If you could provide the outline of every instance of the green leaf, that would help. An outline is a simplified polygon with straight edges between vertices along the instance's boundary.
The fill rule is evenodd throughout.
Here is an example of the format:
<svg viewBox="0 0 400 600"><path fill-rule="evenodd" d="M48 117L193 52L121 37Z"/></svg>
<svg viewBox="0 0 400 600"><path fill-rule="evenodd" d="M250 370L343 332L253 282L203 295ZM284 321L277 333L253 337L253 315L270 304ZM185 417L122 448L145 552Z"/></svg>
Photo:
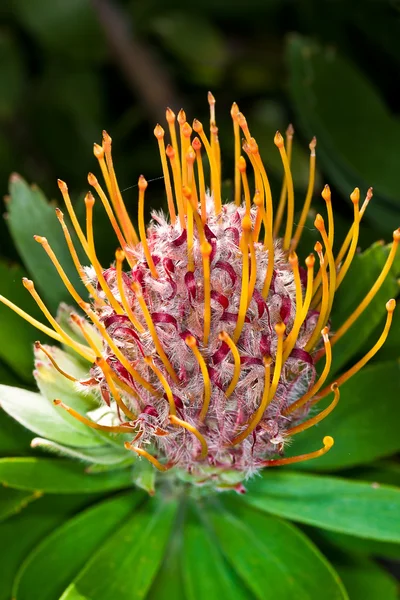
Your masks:
<svg viewBox="0 0 400 600"><path fill-rule="evenodd" d="M55 313L60 302L70 300L70 296L43 248L32 237L36 234L46 237L55 254L77 291L85 299L88 295L76 271L53 207L48 203L39 189L35 187L31 187L19 176L15 174L10 177L10 200L7 206L8 212L7 222L12 236L19 253L49 310Z"/></svg>
<svg viewBox="0 0 400 600"><path fill-rule="evenodd" d="M132 478L130 470L120 470L95 474L88 474L82 465L68 460L40 458L5 458L0 460L0 481L4 484L20 490L38 490L46 493L57 494L74 494L93 493L126 488L132 486Z"/></svg>
<svg viewBox="0 0 400 600"><path fill-rule="evenodd" d="M34 494L25 491L12 489L13 488L0 487L0 522L13 514L19 512L29 504L29 503L38 498L38 494Z"/></svg>
<svg viewBox="0 0 400 600"><path fill-rule="evenodd" d="M397 151L400 132L400 122L392 116L368 78L344 57L339 55L332 47L325 48L298 35L293 35L288 39L287 56L290 90L299 122L308 138L316 134L318 141L318 157L323 167L337 188L347 197L355 186L365 189L371 185L374 187L374 198L367 212L367 218L372 218L383 231L389 232L398 217L398 198ZM384 139L386 153L382 156L382 143Z"/></svg>
<svg viewBox="0 0 400 600"><path fill-rule="evenodd" d="M215 504L211 509L207 509L207 516L211 521L219 543L228 560L254 594L257 599L264 600L279 598L283 600L295 598L313 599L317 600L321 598L321 590L324 590L324 598L338 600L347 596L335 572L313 544L298 530L292 525L274 517L268 516L247 507L240 501L227 499L223 503L228 511Z"/></svg>
<svg viewBox="0 0 400 600"><path fill-rule="evenodd" d="M182 528L178 522L176 530L173 533L169 544L166 549L163 561L152 586L149 592L146 596L146 600L187 600L184 591L181 565L182 559L181 555L182 545Z"/></svg>
<svg viewBox="0 0 400 600"><path fill-rule="evenodd" d="M30 600L32 596L32 590L40 590L40 600L52 600L59 597L70 582L91 558L97 550L114 532L117 527L133 512L143 496L139 494L128 493L121 496L106 500L89 508L68 521L42 541L39 546L35 548L22 565L15 579L13 589L13 597L17 600Z"/></svg>
<svg viewBox="0 0 400 600"><path fill-rule="evenodd" d="M244 501L264 511L299 522L334 531L345 533L364 538L390 542L400 542L400 489L392 487L348 480L341 478L280 471L267 470L262 478L248 484L249 493L243 496Z"/></svg>
<svg viewBox="0 0 400 600"><path fill-rule="evenodd" d="M80 447L92 447L105 444L101 438L95 434L92 429L76 420L64 410L54 405L40 394L19 388L0 385L0 405L6 412L24 426L41 436L52 439L62 444Z"/></svg>
<svg viewBox="0 0 400 600"><path fill-rule="evenodd" d="M333 560L334 567L343 581L350 598L366 600L398 600L397 585L396 580L385 570L373 561L365 558L356 558L351 555L343 555L337 560Z"/></svg>
<svg viewBox="0 0 400 600"><path fill-rule="evenodd" d="M335 297L331 318L332 330L337 330L354 311L372 287L379 275L386 261L391 246L384 246L380 243L376 243L364 252L355 256L350 269L343 281ZM338 342L333 348L333 359L331 372L336 373L364 346L366 338L374 331L376 336L372 343L372 346L379 337L381 332L376 332L376 328L386 317L386 301L397 296L399 289L397 278L400 274L400 259L396 259L388 276L372 301L350 329Z"/></svg>
<svg viewBox="0 0 400 600"><path fill-rule="evenodd" d="M185 517L184 528L184 539L181 554L185 596L188 600L200 600L207 598L211 600L219 598L228 598L234 600L250 600L253 596L244 587L237 574L232 570L222 554L218 544L209 530L205 525L204 521L200 520L192 508Z"/></svg>
<svg viewBox="0 0 400 600"><path fill-rule="evenodd" d="M36 448L66 457L72 458L88 462L95 465L112 466L119 469L121 465L125 466L132 465L135 461L135 457L128 454L122 444L120 448L115 446L107 445L91 448L73 448L59 444L43 438L34 438L31 443L32 448ZM133 480L138 487L142 487L134 477Z"/></svg>
<svg viewBox="0 0 400 600"><path fill-rule="evenodd" d="M6 363L10 368L26 382L32 383L33 379L33 342L38 339L39 332L4 304L0 303L0 327L3 339L8 341L0 345L0 359ZM38 320L44 322L44 317L34 301L21 284L21 279L26 273L19 265L8 265L0 260L0 278L1 284L0 293L15 304Z"/></svg>
<svg viewBox="0 0 400 600"><path fill-rule="evenodd" d="M9 600L12 596L12 586L13 580L22 562L28 554L43 537L49 533L77 510L93 501L93 496L54 496L41 498L29 505L21 513L10 518L0 524L0 537L3 548L7 548L7 552L2 552L1 562L2 566L2 575L0 579L0 600Z"/></svg>
<svg viewBox="0 0 400 600"><path fill-rule="evenodd" d="M299 464L298 468L307 470L322 469L337 469L364 464L372 460L395 453L400 450L400 438L398 428L400 417L400 364L396 361L377 363L365 367L340 388L340 400L334 411L318 425L294 436L287 455L294 456L302 454L319 447L324 436L331 435L335 441L333 448L325 455L316 459ZM331 401L332 393L322 404L318 411Z"/></svg>
<svg viewBox="0 0 400 600"><path fill-rule="evenodd" d="M384 542L356 537L352 535L348 535L334 531L331 531L319 529L317 530L313 528L313 531L318 531L318 537L340 549L355 555L387 558L395 560L400 560L400 546L398 543Z"/></svg>
<svg viewBox="0 0 400 600"><path fill-rule="evenodd" d="M14 456L25 455L30 452L30 443L33 435L23 427L0 408L0 456Z"/></svg>
<svg viewBox="0 0 400 600"><path fill-rule="evenodd" d="M163 499L161 503L152 499L147 502L130 518L104 543L85 567L65 591L59 600L109 600L114 597L120 600L139 600L145 598L162 560L178 506L175 502Z"/></svg>

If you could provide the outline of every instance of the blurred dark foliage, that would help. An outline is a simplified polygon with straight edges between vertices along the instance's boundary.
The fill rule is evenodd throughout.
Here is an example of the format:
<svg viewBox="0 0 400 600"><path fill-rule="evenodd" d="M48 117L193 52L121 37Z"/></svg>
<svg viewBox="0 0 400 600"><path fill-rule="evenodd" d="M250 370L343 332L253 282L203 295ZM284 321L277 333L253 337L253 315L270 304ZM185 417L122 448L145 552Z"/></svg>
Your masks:
<svg viewBox="0 0 400 600"><path fill-rule="evenodd" d="M16 170L28 180L38 183L49 198L59 198L56 177L67 180L76 202L87 187L86 172L97 168L91 150L93 141L100 141L103 127L112 135L119 179L128 205L135 211L137 177L143 172L149 180L160 175L160 163L152 130L155 123L162 119L167 104L177 111L183 105L190 120L195 116L207 122L207 90L211 89L217 99L217 116L224 156L224 178L229 179L233 169L230 106L235 99L247 117L261 146L270 142L275 129L284 129L289 122L298 123L301 110L289 88L289 70L287 46L292 34L297 33L322 48L334 51L357 70L380 95L390 113L398 110L398 83L400 3L394 0L254 0L241 1L209 0L193 3L181 1L138 0L2 0L0 6L0 189L6 194L9 173ZM389 240L393 225L391 212L386 212L364 229L365 243L382 236ZM323 179L329 181L341 200L338 204L346 226L350 213L343 184L330 173L326 160L320 167ZM304 154L299 150L299 191L304 189L306 176L308 127L298 127L297 135L305 149ZM17 255L3 221L0 226L0 251L5 259L16 259ZM383 164L396 150L383 138L371 140L371 146L378 147ZM151 186L152 208L164 203L162 181L155 181ZM369 144L363 144L361 154L357 150L357 159L362 168L364 151L366 167L365 185L375 185L368 177ZM273 180L280 181L280 164L275 160L271 167ZM341 110L333 122L323 123L327 128L340 129ZM341 89L338 82L338 94L352 102L352 89ZM108 237L99 217L98 237ZM99 256L105 256L109 250L106 243ZM396 198L389 193L389 205ZM375 121L372 108L369 121ZM349 139L355 134L349 129ZM318 93L323 95L323 84Z"/></svg>

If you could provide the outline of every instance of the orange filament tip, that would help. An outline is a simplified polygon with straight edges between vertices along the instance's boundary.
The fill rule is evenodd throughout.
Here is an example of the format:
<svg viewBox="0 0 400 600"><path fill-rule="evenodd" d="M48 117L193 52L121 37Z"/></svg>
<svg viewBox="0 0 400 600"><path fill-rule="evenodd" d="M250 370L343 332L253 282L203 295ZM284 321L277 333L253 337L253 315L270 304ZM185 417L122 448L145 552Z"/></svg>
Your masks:
<svg viewBox="0 0 400 600"><path fill-rule="evenodd" d="M283 336L284 332L285 332L286 328L285 324L282 322L275 324L275 330L278 336Z"/></svg>
<svg viewBox="0 0 400 600"><path fill-rule="evenodd" d="M179 124L182 125L186 122L186 114L184 110L182 109L181 108L178 114L177 119Z"/></svg>
<svg viewBox="0 0 400 600"><path fill-rule="evenodd" d="M246 162L243 156L240 156L238 160L238 164L237 165L240 172L245 172L247 167Z"/></svg>
<svg viewBox="0 0 400 600"><path fill-rule="evenodd" d="M194 163L196 159L196 154L192 146L189 146L189 148L186 154L186 159L188 163L194 164Z"/></svg>
<svg viewBox="0 0 400 600"><path fill-rule="evenodd" d="M172 109L168 107L166 110L166 119L169 124L173 124L175 121L176 120L176 116Z"/></svg>
<svg viewBox="0 0 400 600"><path fill-rule="evenodd" d="M148 182L147 181L143 175L140 175L139 179L138 180L138 186L140 190L146 190L148 186Z"/></svg>
<svg viewBox="0 0 400 600"><path fill-rule="evenodd" d="M192 146L193 148L196 152L200 150L202 146L200 139L196 136L193 140L192 142Z"/></svg>
<svg viewBox="0 0 400 600"><path fill-rule="evenodd" d="M260 193L257 189L256 191L253 199L253 203L258 207L262 206L263 202L263 198L262 198Z"/></svg>
<svg viewBox="0 0 400 600"><path fill-rule="evenodd" d="M208 257L210 256L212 251L212 247L210 243L208 242L203 242L200 246L200 250L203 257Z"/></svg>
<svg viewBox="0 0 400 600"><path fill-rule="evenodd" d="M241 223L243 231L246 233L248 233L251 231L252 227L252 223L251 219L249 215L245 215L242 220L242 223Z"/></svg>
<svg viewBox="0 0 400 600"><path fill-rule="evenodd" d="M125 259L125 252L121 249L120 248L116 250L115 255L117 261L119 262L123 262Z"/></svg>
<svg viewBox="0 0 400 600"><path fill-rule="evenodd" d="M235 102L233 102L231 109L231 115L233 119L236 119L240 111L239 110L238 104Z"/></svg>
<svg viewBox="0 0 400 600"><path fill-rule="evenodd" d="M317 215L314 222L315 227L320 231L323 231L325 228L324 221L323 217L319 214L317 214Z"/></svg>
<svg viewBox="0 0 400 600"><path fill-rule="evenodd" d="M322 193L321 194L322 198L327 202L330 202L331 200L331 191L329 185L326 184L323 189Z"/></svg>
<svg viewBox="0 0 400 600"><path fill-rule="evenodd" d="M35 241L39 243L40 244L44 245L48 243L46 238L38 235L34 235L33 237Z"/></svg>
<svg viewBox="0 0 400 600"><path fill-rule="evenodd" d="M352 193L350 194L350 198L353 203L354 204L358 203L360 199L360 192L359 188L356 187Z"/></svg>
<svg viewBox="0 0 400 600"><path fill-rule="evenodd" d="M284 141L282 136L279 131L277 131L274 137L274 144L279 148L283 148L284 146Z"/></svg>
<svg viewBox="0 0 400 600"><path fill-rule="evenodd" d="M295 252L291 252L289 255L289 261L291 265L297 265L298 263L298 257L296 253Z"/></svg>
<svg viewBox="0 0 400 600"><path fill-rule="evenodd" d="M168 144L166 148L166 154L169 159L172 160L175 158L175 151L171 144Z"/></svg>
<svg viewBox="0 0 400 600"><path fill-rule="evenodd" d="M62 209L57 208L55 209L56 215L57 217L60 222L63 220L64 215L62 211L60 210Z"/></svg>
<svg viewBox="0 0 400 600"><path fill-rule="evenodd" d="M197 133L201 133L203 130L203 126L201 122L197 119L194 119L193 122L193 130Z"/></svg>
<svg viewBox="0 0 400 600"><path fill-rule="evenodd" d="M289 124L286 131L286 135L288 138L292 138L293 137L295 132L294 128L292 124Z"/></svg>
<svg viewBox="0 0 400 600"><path fill-rule="evenodd" d="M93 151L95 156L98 160L104 158L104 150L102 146L96 143L94 143Z"/></svg>
<svg viewBox="0 0 400 600"><path fill-rule="evenodd" d="M389 313L393 313L395 309L396 305L396 300L394 299L390 299L386 304L386 309Z"/></svg>
<svg viewBox="0 0 400 600"><path fill-rule="evenodd" d="M318 254L319 256L322 252L322 245L319 241L314 245L314 249Z"/></svg>
<svg viewBox="0 0 400 600"><path fill-rule="evenodd" d="M85 202L86 207L91 208L93 207L95 203L95 199L91 192L88 192L86 195L84 200Z"/></svg>
<svg viewBox="0 0 400 600"><path fill-rule="evenodd" d="M215 104L216 102L215 98L212 93L213 92L209 91L207 96L208 100L208 102L210 106Z"/></svg>
<svg viewBox="0 0 400 600"><path fill-rule="evenodd" d="M24 277L23 279L22 277L22 282L25 288L29 290L33 290L35 289L33 281L28 279L29 278Z"/></svg>
<svg viewBox="0 0 400 600"><path fill-rule="evenodd" d="M399 243L400 241L400 228L399 228L393 232L393 241L397 243Z"/></svg>
<svg viewBox="0 0 400 600"><path fill-rule="evenodd" d="M305 263L307 267L307 268L311 268L314 266L315 262L315 258L314 254L311 254L306 258Z"/></svg>
<svg viewBox="0 0 400 600"><path fill-rule="evenodd" d="M68 192L68 188L66 183L63 181L59 179L57 180L58 186L59 188L62 193L64 192L64 193Z"/></svg>
<svg viewBox="0 0 400 600"><path fill-rule="evenodd" d="M309 145L310 152L311 150L311 155L314 156L315 154L315 149L317 144L317 140L314 136Z"/></svg>
<svg viewBox="0 0 400 600"><path fill-rule="evenodd" d="M192 133L192 129L190 125L185 121L183 125L182 126L182 133L184 137L189 138L191 138L190 137Z"/></svg>
<svg viewBox="0 0 400 600"><path fill-rule="evenodd" d="M102 135L104 144L111 145L112 141L112 139L111 137L106 130L103 130Z"/></svg>
<svg viewBox="0 0 400 600"><path fill-rule="evenodd" d="M185 343L191 348L197 347L197 342L193 335L188 335L185 339Z"/></svg>
<svg viewBox="0 0 400 600"><path fill-rule="evenodd" d="M272 363L272 358L268 356L264 356L263 359L263 365L266 367L270 367Z"/></svg>
<svg viewBox="0 0 400 600"><path fill-rule="evenodd" d="M93 186L94 187L98 184L98 180L97 179L93 173L89 173L87 178L88 180L89 185Z"/></svg>
<svg viewBox="0 0 400 600"><path fill-rule="evenodd" d="M161 139L164 137L164 130L159 123L158 123L154 129L154 134L156 138L160 140Z"/></svg>

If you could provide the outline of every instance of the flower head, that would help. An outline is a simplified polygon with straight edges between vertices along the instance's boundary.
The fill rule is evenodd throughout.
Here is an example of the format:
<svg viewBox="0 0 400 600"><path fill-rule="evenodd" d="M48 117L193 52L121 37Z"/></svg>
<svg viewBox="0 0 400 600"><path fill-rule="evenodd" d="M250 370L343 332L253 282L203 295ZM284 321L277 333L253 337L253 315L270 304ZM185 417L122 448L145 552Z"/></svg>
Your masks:
<svg viewBox="0 0 400 600"><path fill-rule="evenodd" d="M165 147L163 127L157 125L154 132L159 148L169 214L153 213L150 227L145 228L144 207L148 184L142 175L138 182L138 230L130 219L119 188L112 160L110 136L104 131L102 145L93 146L106 185L103 190L96 176L90 173L87 180L106 210L119 244L112 267L104 268L97 259L93 230L93 207L95 199L90 191L86 196L86 233L80 228L64 181L58 182L72 224L90 264L82 267L62 212L57 208L57 216L76 267L88 291L90 303L78 295L46 239L35 235L83 314L70 313L70 332L51 316L30 279L23 282L51 324L52 329L35 322L36 326L92 363L86 378L79 380L61 369L49 348L36 344L37 360L49 359L49 368L56 369L82 389L94 390L112 412L111 422L105 424L78 412L58 398L54 402L89 427L119 435L127 450L149 460L160 471L174 470L180 476L198 483L214 481L216 486L241 488L239 482L262 467L286 464L318 456L331 449L334 439L325 436L322 448L301 457L284 458L285 446L292 436L326 418L339 401L339 388L371 358L385 342L396 302L388 300L386 326L376 345L357 363L328 386L333 346L348 331L378 291L390 269L400 240L400 230L394 231L392 248L380 276L358 308L337 331L330 332L330 316L336 292L346 275L356 251L361 219L372 196L371 188L361 206L358 187L351 193L355 219L337 256L333 253L334 221L329 186L322 190L327 209L327 224L319 213L314 223L322 238L301 266L296 251L309 211L314 188L316 139L311 140L309 186L298 224L294 227L294 191L290 163L293 128L287 129L286 142L278 131L274 141L281 156L285 177L275 219L269 180L257 144L236 104L231 108L235 143L235 201L223 204L221 197L221 161L213 95L209 95L211 116L209 139L197 118L190 127L183 110L178 114L179 144L174 113L168 108L166 115L171 143ZM318 413L313 407L330 393L333 397L329 406ZM32 322L31 318L1 296L1 300ZM205 178L203 161L209 168L209 183ZM248 170L255 187L250 189ZM319 360L325 365L316 371Z"/></svg>

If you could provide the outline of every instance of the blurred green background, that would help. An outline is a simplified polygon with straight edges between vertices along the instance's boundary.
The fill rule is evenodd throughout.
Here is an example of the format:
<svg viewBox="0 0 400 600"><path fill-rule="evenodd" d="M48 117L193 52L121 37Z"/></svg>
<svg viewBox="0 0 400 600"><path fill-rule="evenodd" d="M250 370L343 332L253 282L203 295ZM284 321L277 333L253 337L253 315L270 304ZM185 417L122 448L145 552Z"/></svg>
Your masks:
<svg viewBox="0 0 400 600"><path fill-rule="evenodd" d="M58 176L68 182L76 203L87 188L86 174L97 167L92 151L93 141L100 141L103 127L112 135L118 175L127 205L135 212L137 191L134 187L141 172L149 179L161 175L161 170L153 128L157 121L164 123L165 106L170 105L176 112L184 105L189 121L195 116L206 122L208 118L207 92L211 88L217 100L217 118L224 158L223 177L227 180L226 195L233 170L233 151L230 106L235 99L246 116L263 154L276 189L280 186L282 167L272 138L276 129L284 130L290 121L296 128L294 159L297 197L300 207L308 177L308 143L313 134L318 138L317 157L320 174L316 190L318 194L326 180L333 187L339 239L352 217L348 196L356 184L363 194L371 184L375 190L361 238L363 248L378 237L389 241L398 216L400 125L397 115L400 17L400 2L393 0L266 0L189 2L156 0L2 0L0 7L0 189L6 195L10 171L17 171L30 182L36 182L49 198L61 205L56 180ZM97 241L101 260L112 260L114 246L102 214L97 212ZM18 261L15 247L2 219L0 226L0 251L4 261ZM164 202L162 180L151 183L151 205L156 208Z"/></svg>

